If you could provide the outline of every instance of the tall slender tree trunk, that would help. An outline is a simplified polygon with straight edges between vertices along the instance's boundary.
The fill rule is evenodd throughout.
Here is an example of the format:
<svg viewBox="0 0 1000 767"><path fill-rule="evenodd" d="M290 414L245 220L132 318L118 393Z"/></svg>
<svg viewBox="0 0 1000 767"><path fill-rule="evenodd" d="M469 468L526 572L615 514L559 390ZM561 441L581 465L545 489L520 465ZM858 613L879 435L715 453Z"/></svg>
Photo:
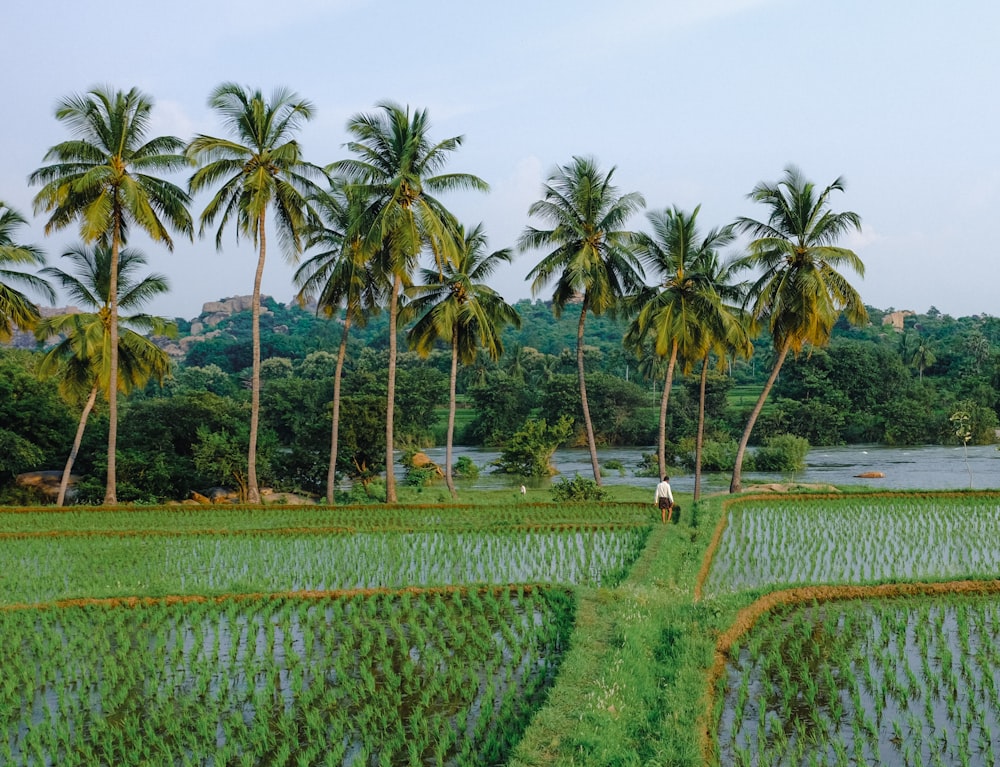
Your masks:
<svg viewBox="0 0 1000 767"><path fill-rule="evenodd" d="M387 503L397 503L397 498L394 467L394 401L396 373L398 303L402 282L401 277L396 273L393 280L393 284L390 300L389 323L389 352L387 385L386 440L386 497Z"/></svg>
<svg viewBox="0 0 1000 767"><path fill-rule="evenodd" d="M734 469L730 487L730 493L736 493L742 491L742 466L750 435L760 413L790 348L790 344L786 341L779 353L777 359L754 408L751 413L740 441L736 456Z"/></svg>
<svg viewBox="0 0 1000 767"><path fill-rule="evenodd" d="M587 438L595 481L597 485L601 485L601 479L600 468L597 454L595 437L590 414L585 382L584 350L583 339L586 314L588 309L585 297L581 307L581 311L577 333L577 360L582 409L583 413Z"/></svg>
<svg viewBox="0 0 1000 767"><path fill-rule="evenodd" d="M255 274L252 299L252 369L251 392L251 412L248 449L246 501L251 504L260 504L260 494L257 473L257 451L259 420L261 380L261 349L260 326L262 276L265 263L266 252L265 214L262 210L258 218L257 226L259 241L259 256Z"/></svg>
<svg viewBox="0 0 1000 767"><path fill-rule="evenodd" d="M697 502L700 498L700 493L702 461L702 456L704 437L705 405L707 374L709 359L707 354L703 360L700 380L698 422L696 437L695 462L695 476L693 500Z"/></svg>
<svg viewBox="0 0 1000 767"><path fill-rule="evenodd" d="M336 468L338 453L339 431L339 418L342 372L346 355L346 350L351 320L351 312L349 308L345 313L344 327L338 353L334 379L332 414L331 443L330 458L327 481L327 503L332 506L335 502Z"/></svg>
<svg viewBox="0 0 1000 767"><path fill-rule="evenodd" d="M112 238L112 256L110 268L109 302L110 306L109 351L109 383L108 394L109 418L106 487L104 499L104 505L117 505L116 482L117 475L116 470L118 407L119 330L118 325L118 279L119 251L121 243L121 212L116 208L114 215Z"/></svg>
<svg viewBox="0 0 1000 767"><path fill-rule="evenodd" d="M675 339L672 344L671 353L668 363L663 391L661 396L658 438L658 450L657 454L660 479L666 475L665 443L666 439L666 425L669 397L672 386L672 382L677 356L677 343Z"/></svg>
<svg viewBox="0 0 1000 767"><path fill-rule="evenodd" d="M57 500L57 506L63 506L73 465L78 454L88 417L95 404L100 384L95 382L82 412L73 444L62 475Z"/></svg>
<svg viewBox="0 0 1000 767"><path fill-rule="evenodd" d="M449 411L446 442L445 477L447 486L452 498L457 498L457 493L454 485L452 469L453 440L456 410L457 370L458 356L458 328L456 323L452 332L452 352L449 387Z"/></svg>

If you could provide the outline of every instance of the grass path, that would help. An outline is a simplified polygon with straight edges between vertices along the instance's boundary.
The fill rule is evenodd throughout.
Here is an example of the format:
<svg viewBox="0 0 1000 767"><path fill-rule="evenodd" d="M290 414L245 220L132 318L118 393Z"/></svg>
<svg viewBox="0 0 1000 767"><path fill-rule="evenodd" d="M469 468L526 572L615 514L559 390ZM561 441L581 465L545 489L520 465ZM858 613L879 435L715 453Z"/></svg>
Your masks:
<svg viewBox="0 0 1000 767"><path fill-rule="evenodd" d="M536 716L509 763L517 767L541 765L697 765L701 763L704 742L699 732L709 700L706 679L714 657L715 637L723 628L715 613L693 603L694 582L708 539L704 530L690 525L690 517L678 525L655 525L642 555L632 567L629 577L615 589L580 589L576 624L571 646L545 707Z"/></svg>

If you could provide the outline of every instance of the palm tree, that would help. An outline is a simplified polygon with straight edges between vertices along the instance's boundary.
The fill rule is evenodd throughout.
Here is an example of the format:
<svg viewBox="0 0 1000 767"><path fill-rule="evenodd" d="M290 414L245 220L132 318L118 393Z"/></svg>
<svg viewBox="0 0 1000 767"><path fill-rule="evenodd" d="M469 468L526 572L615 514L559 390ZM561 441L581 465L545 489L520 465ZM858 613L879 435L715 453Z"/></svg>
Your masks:
<svg viewBox="0 0 1000 767"><path fill-rule="evenodd" d="M600 470L585 384L583 339L586 315L590 311L596 316L617 310L623 297L642 287L641 267L632 250L636 234L622 228L627 220L646 203L637 192L621 194L611 182L615 168L604 174L592 158L574 157L571 163L557 168L544 187L544 197L531 205L528 215L537 216L552 224L552 229L526 228L519 239L521 250L553 248L528 274L527 279L532 280L532 291L535 296L555 277L556 284L552 300L554 313L558 317L569 302L582 301L577 331L577 362L582 409L595 480L600 485Z"/></svg>
<svg viewBox="0 0 1000 767"><path fill-rule="evenodd" d="M56 301L55 293L46 281L34 275L27 274L8 268L7 265L43 265L45 261L44 254L37 246L17 243L14 237L15 230L27 223L25 218L17 211L0 200L0 341L9 341L15 327L25 330L31 330L40 318L38 307L24 294L8 283L19 283L42 294L51 302Z"/></svg>
<svg viewBox="0 0 1000 767"><path fill-rule="evenodd" d="M858 324L867 321L867 313L858 293L837 269L845 264L864 277L864 264L853 251L833 244L850 230L860 231L860 217L854 212L833 213L829 208L829 198L833 191L844 191L844 182L840 177L820 192L793 166L787 166L782 179L775 183L761 182L748 197L767 206L769 214L765 222L740 216L735 224L739 232L752 236L747 255L741 261L742 267L759 271L760 275L750 287L747 298L752 301L750 316L755 323L767 323L776 353L773 367L747 423L738 447L730 492L740 492L742 464L751 432L788 353L801 351L804 345L822 346L828 343L833 326L842 312L851 323Z"/></svg>
<svg viewBox="0 0 1000 767"><path fill-rule="evenodd" d="M361 187L348 185L337 179L330 189L316 195L312 202L319 219L309 224L306 231L306 247L322 249L299 267L294 277L300 303L316 296L318 311L331 318L343 309L343 328L335 367L332 412L331 447L327 484L327 503L334 503L338 450L341 383L349 333L352 325L364 326L370 316L379 312L386 294L383 270L379 268L379 257L384 256L383 249L372 251L365 238L370 226L371 202Z"/></svg>
<svg viewBox="0 0 1000 767"><path fill-rule="evenodd" d="M503 354L500 330L504 324L520 326L520 319L515 309L485 283L502 263L509 263L514 255L509 248L486 254L487 239L480 224L467 234L461 226L457 233L462 243L456 261L444 263L442 270L424 269L421 273L423 284L415 286L408 291L413 297L406 310L418 318L409 334L410 344L423 356L428 356L437 340L446 340L451 347L450 392L446 447L445 479L452 498L457 496L452 475L452 453L456 408L457 363L465 365L473 364L481 347L494 362Z"/></svg>
<svg viewBox="0 0 1000 767"><path fill-rule="evenodd" d="M224 83L211 92L209 104L221 117L232 138L219 138L200 134L186 147L187 158L199 166L189 181L190 192L195 193L219 184L219 188L200 216L200 235L219 218L215 247L221 250L223 233L231 219L235 219L237 242L241 235L250 238L259 251L252 295L252 348L251 409L247 475L249 503L260 503L256 459L260 401L260 303L261 283L267 250L266 217L269 208L274 210L279 243L287 257L293 260L302 252L302 236L310 210L307 196L319 191L311 179L321 174L321 170L303 160L300 146L294 137L301 125L313 115L312 105L287 89L276 89L268 100L260 92L232 83Z"/></svg>
<svg viewBox="0 0 1000 767"><path fill-rule="evenodd" d="M937 361L932 344L929 340L918 336L917 339L917 345L908 359L904 359L905 363L917 368L918 372L918 380L922 381L923 372Z"/></svg>
<svg viewBox="0 0 1000 767"><path fill-rule="evenodd" d="M665 447L668 404L677 359L682 358L685 373L689 372L694 362L704 358L711 344L706 330L709 319L715 316L719 299L704 263L714 258L717 249L730 244L735 237L731 226L713 229L701 239L697 227L698 205L690 215L676 207L646 214L654 233L638 235L638 252L641 260L658 282L657 287L647 291L640 297L641 305L626 335L626 344L638 350L650 339L656 354L667 359L665 379L660 405L657 458L660 476L666 475Z"/></svg>
<svg viewBox="0 0 1000 767"><path fill-rule="evenodd" d="M464 139L460 135L433 144L428 137L430 126L426 110L411 111L387 100L377 105L379 111L373 114L358 114L350 119L347 128L354 139L346 145L355 156L332 164L329 169L345 174L375 199L372 224L366 237L370 245L387 248L386 276L391 285L389 296L389 362L387 382L386 439L386 501L392 503L397 501L394 467L394 436L393 429L399 304L403 289L411 286L413 273L420 253L427 248L432 252L439 270L443 270L445 262L456 260L459 246L456 240L454 218L434 195L441 192L459 189L488 190L488 185L477 176L461 173L440 173L452 153L460 147Z"/></svg>
<svg viewBox="0 0 1000 767"><path fill-rule="evenodd" d="M113 387L110 367L111 319L110 295L114 257L109 247L102 245L95 248L79 246L70 249L62 255L74 262L76 274L71 274L56 267L48 267L42 272L60 284L71 300L91 310L64 314L41 320L36 331L39 341L60 335L62 339L45 354L38 368L41 376L60 375L60 391L71 401L86 397L74 442L62 476L57 505L63 504L70 474L79 450L87 420L100 392L110 400L110 390L115 388L126 394L145 385L154 376L161 383L170 370L170 361L164 351L138 332L169 334L176 331L176 327L166 319L140 314L119 317L117 386ZM118 308L130 312L168 289L166 278L156 273L140 278L134 273L147 263L142 252L124 247L118 254L117 270Z"/></svg>
<svg viewBox="0 0 1000 767"><path fill-rule="evenodd" d="M735 261L720 262L716 254L709 250L696 266L705 289L716 299L702 303L702 334L707 342L704 346L699 385L699 409L695 453L695 477L693 497L696 503L700 498L702 456L704 441L704 432L707 376L711 354L715 355L719 369L724 369L730 356L735 354L748 359L754 353L751 341L752 322L739 304L746 290L746 284L734 282L734 271Z"/></svg>
<svg viewBox="0 0 1000 767"><path fill-rule="evenodd" d="M69 127L75 138L50 148L43 161L52 162L30 175L29 182L43 185L34 200L35 211L52 213L44 229L47 235L78 220L84 243L108 243L111 253L109 293L110 348L109 369L110 380L118 379L118 255L133 224L172 251L173 244L168 227L191 238L193 227L188 207L191 199L182 189L156 175L186 166L182 140L169 135L147 139L153 100L135 88L125 92L96 87L84 95L73 95L59 102L54 116ZM116 505L117 386L109 389L109 420L107 476L104 504Z"/></svg>

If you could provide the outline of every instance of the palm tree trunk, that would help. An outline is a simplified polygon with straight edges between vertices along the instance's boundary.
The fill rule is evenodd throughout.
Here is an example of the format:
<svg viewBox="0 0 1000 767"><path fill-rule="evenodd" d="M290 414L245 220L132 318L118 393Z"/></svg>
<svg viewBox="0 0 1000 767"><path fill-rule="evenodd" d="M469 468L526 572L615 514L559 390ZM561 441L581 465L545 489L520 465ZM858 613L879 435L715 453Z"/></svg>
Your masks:
<svg viewBox="0 0 1000 767"><path fill-rule="evenodd" d="M695 465L695 475L693 501L696 502L700 499L701 467L704 434L706 386L709 358L707 354L704 359L700 378L698 424L696 436Z"/></svg>
<svg viewBox="0 0 1000 767"><path fill-rule="evenodd" d="M742 483L741 478L743 461L751 432L782 366L791 346L787 341L782 347L778 355L773 368L756 404L750 415L749 419L740 441L736 456L734 469L730 487L730 493L736 493L742 491Z"/></svg>
<svg viewBox="0 0 1000 767"><path fill-rule="evenodd" d="M257 229L259 240L259 255L254 282L252 300L252 369L251 392L251 418L250 422L247 467L247 487L246 492L247 502L251 504L260 504L260 496L257 473L257 450L260 402L261 344L260 334L261 290L262 277L266 255L265 215L263 209L258 216Z"/></svg>
<svg viewBox="0 0 1000 767"><path fill-rule="evenodd" d="M78 454L88 417L94 406L100 384L95 382L82 412L75 438L61 478L57 502L57 506L63 506L73 465Z"/></svg>
<svg viewBox="0 0 1000 767"><path fill-rule="evenodd" d="M583 413L587 438L595 481L597 485L601 485L600 467L598 460L594 432L591 420L585 382L584 351L583 340L585 320L587 311L587 302L585 297L582 304L577 334L577 360L582 409Z"/></svg>
<svg viewBox="0 0 1000 767"><path fill-rule="evenodd" d="M675 339L673 343L666 373L664 389L661 396L658 438L658 450L657 454L659 473L661 478L667 475L665 453L666 425L669 397L672 386L672 380L676 362L678 345Z"/></svg>
<svg viewBox="0 0 1000 767"><path fill-rule="evenodd" d="M457 498L457 493L454 484L452 473L453 438L456 412L457 368L458 356L458 329L457 324L453 327L452 336L452 354L449 387L449 412L446 442L445 477L447 486L452 498Z"/></svg>
<svg viewBox="0 0 1000 767"><path fill-rule="evenodd" d="M398 302L402 282L400 276L396 273L393 280L393 285L390 300L389 323L389 352L387 386L386 439L386 503L397 503L397 497L394 470L394 430L393 426L394 414L394 400L396 373Z"/></svg>
<svg viewBox="0 0 1000 767"><path fill-rule="evenodd" d="M110 268L109 302L110 306L109 351L109 380L108 395L109 417L106 487L104 499L104 505L117 505L116 482L116 467L118 408L119 329L118 324L118 274L121 228L120 209L115 208L112 238L112 256Z"/></svg>
<svg viewBox="0 0 1000 767"><path fill-rule="evenodd" d="M345 314L344 326L340 343L335 371L332 412L331 447L330 458L327 481L327 503L332 506L335 501L336 466L338 454L339 430L339 415L342 373L346 354L346 349L351 319L351 314L349 309Z"/></svg>

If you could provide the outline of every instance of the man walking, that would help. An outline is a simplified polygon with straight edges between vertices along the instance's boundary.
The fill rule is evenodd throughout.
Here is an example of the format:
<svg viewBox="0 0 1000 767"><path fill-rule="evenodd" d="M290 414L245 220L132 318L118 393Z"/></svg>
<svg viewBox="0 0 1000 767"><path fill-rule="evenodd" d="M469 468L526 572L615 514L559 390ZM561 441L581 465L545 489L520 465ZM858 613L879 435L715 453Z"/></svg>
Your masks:
<svg viewBox="0 0 1000 767"><path fill-rule="evenodd" d="M668 475L664 475L661 481L656 488L654 501L661 511L662 522L666 523L669 516L673 517L673 511L674 501Z"/></svg>

